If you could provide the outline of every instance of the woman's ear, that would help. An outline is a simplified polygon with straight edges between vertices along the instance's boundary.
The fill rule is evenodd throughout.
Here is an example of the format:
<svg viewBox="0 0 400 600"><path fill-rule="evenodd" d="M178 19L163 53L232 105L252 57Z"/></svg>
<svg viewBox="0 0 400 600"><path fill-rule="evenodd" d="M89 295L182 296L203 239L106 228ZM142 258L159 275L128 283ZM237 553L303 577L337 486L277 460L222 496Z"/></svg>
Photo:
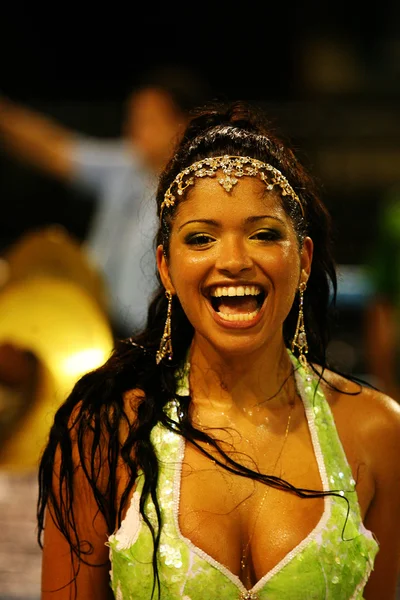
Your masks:
<svg viewBox="0 0 400 600"><path fill-rule="evenodd" d="M172 283L169 272L168 262L164 252L163 245L158 245L156 252L156 259L158 271L164 288L174 294L175 293L175 289Z"/></svg>
<svg viewBox="0 0 400 600"><path fill-rule="evenodd" d="M313 242L311 238L307 236L304 240L301 251L301 272L300 281L306 283L310 275L311 271L312 260L313 254Z"/></svg>

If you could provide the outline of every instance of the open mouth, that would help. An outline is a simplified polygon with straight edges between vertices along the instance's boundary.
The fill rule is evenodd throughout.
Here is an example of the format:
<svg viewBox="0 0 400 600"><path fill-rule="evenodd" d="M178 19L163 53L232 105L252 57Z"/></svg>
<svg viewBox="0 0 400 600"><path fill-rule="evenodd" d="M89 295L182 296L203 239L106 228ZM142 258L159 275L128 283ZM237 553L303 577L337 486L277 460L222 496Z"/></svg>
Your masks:
<svg viewBox="0 0 400 600"><path fill-rule="evenodd" d="M211 304L215 312L218 312L219 317L228 321L250 321L255 318L260 310L266 295L264 291L260 286L253 285L247 286L217 286L211 289Z"/></svg>

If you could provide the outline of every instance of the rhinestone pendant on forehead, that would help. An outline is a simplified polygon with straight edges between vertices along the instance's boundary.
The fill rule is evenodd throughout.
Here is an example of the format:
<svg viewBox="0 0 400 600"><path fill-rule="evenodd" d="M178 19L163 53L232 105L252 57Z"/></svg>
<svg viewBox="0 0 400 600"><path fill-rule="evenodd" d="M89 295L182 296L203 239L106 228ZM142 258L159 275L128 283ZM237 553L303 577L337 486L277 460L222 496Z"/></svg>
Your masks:
<svg viewBox="0 0 400 600"><path fill-rule="evenodd" d="M272 191L275 186L279 186L282 196L288 196L298 203L304 217L304 210L301 202L298 196L293 189L284 175L277 169L271 165L250 157L236 156L224 155L226 156L209 157L194 163L179 173L171 184L166 192L160 208L160 218L162 218L163 210L174 205L177 197L182 196L185 190L190 186L194 185L196 178L211 177L215 177L218 170L222 171L222 175L218 179L218 183L229 193L237 183L241 177L259 177L266 185L267 189Z"/></svg>

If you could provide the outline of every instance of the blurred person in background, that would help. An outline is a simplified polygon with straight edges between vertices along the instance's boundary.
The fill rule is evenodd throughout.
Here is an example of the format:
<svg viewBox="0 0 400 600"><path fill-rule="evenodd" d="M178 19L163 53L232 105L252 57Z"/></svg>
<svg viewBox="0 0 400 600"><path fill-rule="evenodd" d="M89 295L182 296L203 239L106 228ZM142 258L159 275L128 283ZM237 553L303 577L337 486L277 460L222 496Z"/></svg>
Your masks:
<svg viewBox="0 0 400 600"><path fill-rule="evenodd" d="M377 237L371 253L369 272L372 288L372 296L366 311L365 331L366 335L366 353L369 371L376 380L375 384L388 394L400 402L400 307L400 184L390 188L384 196L380 209L377 227Z"/></svg>
<svg viewBox="0 0 400 600"><path fill-rule="evenodd" d="M193 70L176 64L153 67L142 73L125 103L125 111L120 139L112 140L95 138L69 129L48 116L21 105L4 96L0 96L0 143L9 154L51 176L94 195L96 207L84 245L85 251L104 277L109 296L109 311L115 337L127 337L144 324L148 302L156 286L153 242L157 220L152 198L155 191L156 177L168 159L173 146L186 122L191 108L208 99L210 92L208 84Z"/></svg>

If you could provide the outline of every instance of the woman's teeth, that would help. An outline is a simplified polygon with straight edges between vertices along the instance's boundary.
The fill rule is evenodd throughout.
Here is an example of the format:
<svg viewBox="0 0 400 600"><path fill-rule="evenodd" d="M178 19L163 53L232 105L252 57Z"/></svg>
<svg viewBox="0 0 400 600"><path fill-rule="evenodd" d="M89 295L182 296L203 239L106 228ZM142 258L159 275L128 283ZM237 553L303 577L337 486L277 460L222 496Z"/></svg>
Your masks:
<svg viewBox="0 0 400 600"><path fill-rule="evenodd" d="M211 295L214 297L230 296L228 297L237 296L243 296L250 295L254 296L259 294L262 292L258 286L239 286L237 287L231 286L227 287L218 287L213 289Z"/></svg>
<svg viewBox="0 0 400 600"><path fill-rule="evenodd" d="M220 318L229 321L249 321L255 318L261 307L264 296L261 287L254 285L247 286L221 286L213 288L211 292L211 298L213 309L219 314Z"/></svg>
<svg viewBox="0 0 400 600"><path fill-rule="evenodd" d="M230 321L249 321L255 318L259 311L259 309L256 310L250 313L233 313L229 314L219 311L218 314L223 320Z"/></svg>

